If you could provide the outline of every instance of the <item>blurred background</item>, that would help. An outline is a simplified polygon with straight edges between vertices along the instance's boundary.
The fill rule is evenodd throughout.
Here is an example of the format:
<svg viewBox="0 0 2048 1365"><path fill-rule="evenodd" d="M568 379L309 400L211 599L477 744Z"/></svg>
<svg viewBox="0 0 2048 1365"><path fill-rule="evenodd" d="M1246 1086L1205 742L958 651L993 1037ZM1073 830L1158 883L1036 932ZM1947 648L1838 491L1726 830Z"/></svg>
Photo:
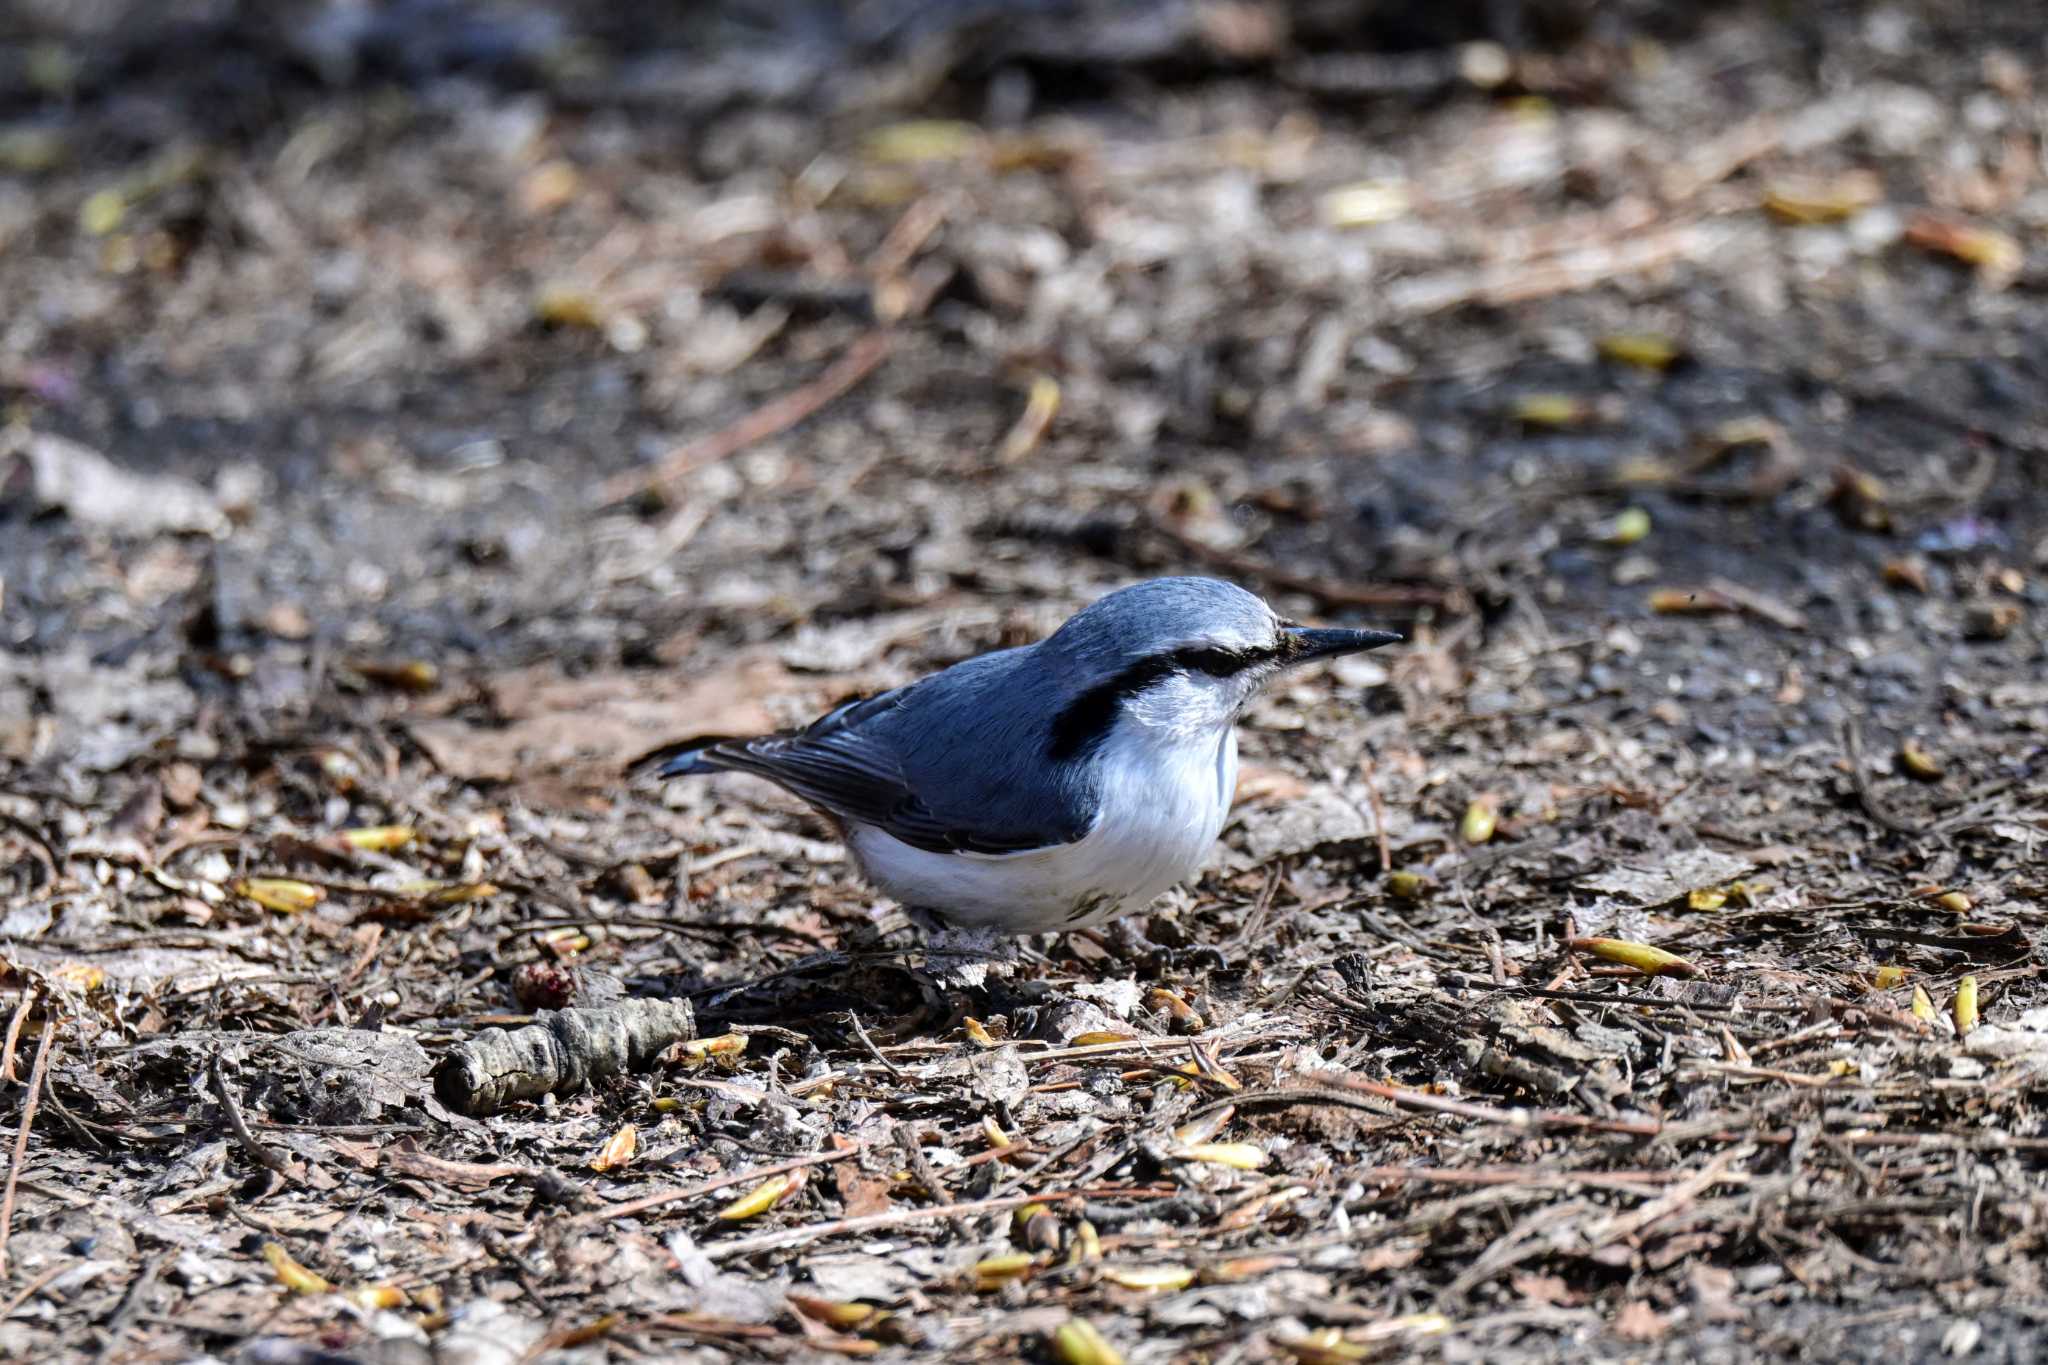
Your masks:
<svg viewBox="0 0 2048 1365"><path fill-rule="evenodd" d="M2038 16L1997 4L1668 5L1580 0L862 4L14 3L0 11L0 391L11 435L1 515L9 651L104 660L194 642L286 696L309 651L454 662L678 663L698 641L749 642L812 624L942 603L1025 604L1142 572L1209 568L1349 614L1429 626L1523 612L1643 615L1651 592L1731 576L1841 630L1882 632L1928 604L1877 592L1890 577L1996 626L2005 601L1979 553L2023 574L2039 566L2043 184ZM64 475L30 467L43 436L81 443L120 472ZM1657 531L1640 549L1612 519L1635 507Z"/></svg>

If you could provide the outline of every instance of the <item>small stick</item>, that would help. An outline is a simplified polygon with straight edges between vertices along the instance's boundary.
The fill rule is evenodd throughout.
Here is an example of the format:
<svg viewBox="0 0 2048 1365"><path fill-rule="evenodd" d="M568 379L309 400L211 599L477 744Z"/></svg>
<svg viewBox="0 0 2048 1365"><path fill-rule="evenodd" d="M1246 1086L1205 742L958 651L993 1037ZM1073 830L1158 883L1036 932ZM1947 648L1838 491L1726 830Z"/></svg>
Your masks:
<svg viewBox="0 0 2048 1365"><path fill-rule="evenodd" d="M912 260L949 215L951 206L942 195L928 194L912 202L891 228L866 263L869 274L878 280L899 274Z"/></svg>
<svg viewBox="0 0 2048 1365"><path fill-rule="evenodd" d="M1369 755L1361 759L1361 774L1367 790L1370 807L1373 813L1378 854L1382 876L1392 871L1391 847L1388 834L1386 809L1376 781L1376 764Z"/></svg>
<svg viewBox="0 0 2048 1365"><path fill-rule="evenodd" d="M1630 1213L1611 1216L1600 1230L1587 1238L1587 1251L1595 1251L1628 1238L1691 1203L1709 1187L1730 1178L1728 1167L1754 1154L1754 1146L1744 1144L1717 1154L1698 1171L1686 1177L1672 1189Z"/></svg>
<svg viewBox="0 0 2048 1365"><path fill-rule="evenodd" d="M925 1156L914 1124L906 1121L897 1124L894 1133L899 1147L903 1150L908 1168L917 1182L925 1188L937 1207L951 1210L957 1205ZM962 1215L951 1220L956 1231L964 1238L969 1232L968 1220Z"/></svg>
<svg viewBox="0 0 2048 1365"><path fill-rule="evenodd" d="M1347 1092L1357 1092L1391 1102L1399 1107L1500 1124L1524 1131L1554 1128L1575 1129L1655 1137L1665 1131L1665 1123L1601 1119L1582 1115L1551 1111L1511 1110L1465 1102L1348 1076L1330 1078L1328 1088L1300 1087L1234 1094L1229 1099L1240 1107L1265 1103L1347 1103Z"/></svg>
<svg viewBox="0 0 2048 1365"><path fill-rule="evenodd" d="M871 1040L857 1014L849 1011L849 1018L854 1033L866 1049L885 1069L894 1079L901 1080L906 1079L906 1073L887 1058Z"/></svg>
<svg viewBox="0 0 2048 1365"><path fill-rule="evenodd" d="M37 994L33 986L25 985L20 1000L7 1028L4 1045L4 1051L0 1051L0 1080L12 1084L18 1080L14 1066L18 1037Z"/></svg>
<svg viewBox="0 0 2048 1365"><path fill-rule="evenodd" d="M80 1263L59 1261L35 1278L4 1305L0 1307L0 1322L9 1317L44 1287L61 1274L76 1267Z"/></svg>
<svg viewBox="0 0 2048 1365"><path fill-rule="evenodd" d="M895 336L879 329L860 336L815 379L758 408L721 430L674 447L651 469L633 469L600 484L596 504L601 507L624 501L647 489L664 489L699 469L717 463L758 442L781 433L810 416L857 385L879 366L894 348Z"/></svg>
<svg viewBox="0 0 2048 1365"><path fill-rule="evenodd" d="M54 1013L46 1022L33 1063L21 1121L8 1169L4 1195L0 1200L0 1277L7 1274L7 1249L17 1192L17 1186L47 1069L48 1057L59 1025Z"/></svg>
<svg viewBox="0 0 2048 1365"><path fill-rule="evenodd" d="M1875 794L1864 766L1861 726L1853 717L1844 722L1842 729L1843 744L1850 766L1850 777L1860 805L1867 815L1882 827L1892 832L1915 838L1924 836L1922 830L1887 810Z"/></svg>
<svg viewBox="0 0 2048 1365"><path fill-rule="evenodd" d="M238 1142L253 1159L289 1183L300 1184L300 1174L288 1160L256 1139L249 1128L242 1111L224 1077L219 1054L215 1053L209 1063L210 1084L216 1099L221 1105L230 1127Z"/></svg>

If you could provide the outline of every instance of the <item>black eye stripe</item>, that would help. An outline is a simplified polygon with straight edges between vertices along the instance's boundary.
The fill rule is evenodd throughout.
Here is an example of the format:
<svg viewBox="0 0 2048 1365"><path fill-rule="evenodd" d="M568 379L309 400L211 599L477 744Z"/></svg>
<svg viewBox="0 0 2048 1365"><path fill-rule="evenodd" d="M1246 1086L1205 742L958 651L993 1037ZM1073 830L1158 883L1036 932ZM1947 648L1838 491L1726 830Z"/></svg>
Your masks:
<svg viewBox="0 0 2048 1365"><path fill-rule="evenodd" d="M1219 647L1190 647L1174 651L1170 657L1176 667L1191 672L1198 672L1217 677L1229 677L1248 668L1277 657L1277 652L1270 649L1231 649Z"/></svg>
<svg viewBox="0 0 2048 1365"><path fill-rule="evenodd" d="M1084 753L1106 736L1124 699L1138 694L1154 682L1178 672L1226 679L1249 668L1283 658L1280 647L1235 649L1213 646L1189 646L1137 660L1115 676L1079 695L1062 710L1051 727L1047 756L1064 760Z"/></svg>

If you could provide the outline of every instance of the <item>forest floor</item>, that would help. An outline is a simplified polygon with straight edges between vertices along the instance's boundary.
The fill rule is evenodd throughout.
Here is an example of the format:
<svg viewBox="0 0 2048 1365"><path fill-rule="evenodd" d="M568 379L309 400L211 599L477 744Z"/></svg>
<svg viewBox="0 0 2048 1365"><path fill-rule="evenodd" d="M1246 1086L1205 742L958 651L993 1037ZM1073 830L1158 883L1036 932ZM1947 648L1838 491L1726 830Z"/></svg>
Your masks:
<svg viewBox="0 0 2048 1365"><path fill-rule="evenodd" d="M1158 1361L2040 1360L2048 1327L2048 993L2035 943L2048 921L2048 39L2026 7L1930 3L1633 17L1517 50L1353 20L1348 48L1277 3L1043 7L994 21L959 3L882 33L817 27L821 6L689 7L646 34L538 6L171 6L149 26L117 4L23 6L46 25L0 55L0 1086L0 1356L23 1359L459 1362L780 1359ZM832 703L1046 631L1107 588L1167 571L1231 577L1299 618L1402 628L1410 643L1287 680L1246 715L1239 804L1208 872L1145 918L1173 954L1134 963L1085 938L1042 940L986 988L935 996L818 817L751 778L654 785L621 768L664 740L803 722ZM580 1090L461 1115L435 1098L429 1068L489 1027L625 996L690 1000L700 1038ZM1655 945L1679 961L1645 975L1588 940Z"/></svg>

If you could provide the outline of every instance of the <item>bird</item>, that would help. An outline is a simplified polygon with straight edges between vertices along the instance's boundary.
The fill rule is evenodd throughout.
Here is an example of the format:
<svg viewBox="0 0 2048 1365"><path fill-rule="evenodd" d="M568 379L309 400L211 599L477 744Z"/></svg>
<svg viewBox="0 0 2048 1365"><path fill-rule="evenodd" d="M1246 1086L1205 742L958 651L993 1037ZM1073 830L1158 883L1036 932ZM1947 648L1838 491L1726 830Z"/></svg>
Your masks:
<svg viewBox="0 0 2048 1365"><path fill-rule="evenodd" d="M954 928L1020 936L1092 929L1141 909L1196 873L1221 832L1234 797L1238 760L1236 722L1263 685L1291 667L1400 642L1394 631L1313 627L1282 618L1255 593L1209 577L1163 577L1138 582L1101 596L1039 642L973 657L899 688L843 703L803 729L759 736L700 736L655 750L632 765L665 779L723 771L767 778L830 820L868 881L885 895Z"/></svg>

